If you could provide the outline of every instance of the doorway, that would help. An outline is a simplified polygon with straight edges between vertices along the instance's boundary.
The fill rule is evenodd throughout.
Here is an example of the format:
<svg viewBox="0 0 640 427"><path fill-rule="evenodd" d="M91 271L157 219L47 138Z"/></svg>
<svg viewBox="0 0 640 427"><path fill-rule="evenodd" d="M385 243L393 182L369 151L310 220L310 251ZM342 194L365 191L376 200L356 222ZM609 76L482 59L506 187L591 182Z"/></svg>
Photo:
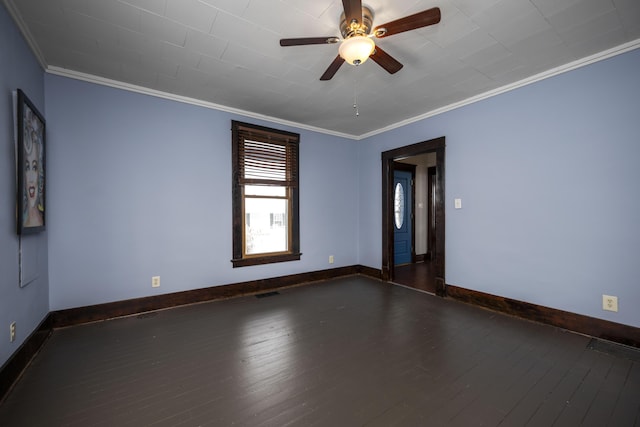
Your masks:
<svg viewBox="0 0 640 427"><path fill-rule="evenodd" d="M420 289L420 284L427 280L431 281L432 290L429 291L441 296L446 295L445 274L445 243L444 200L445 138L442 137L387 151L382 153L382 202L383 206L382 215L382 279L389 281L395 281L401 277L406 281L406 274L410 277L408 285ZM428 247L427 253L419 257L417 264L415 251L411 264L407 266L396 266L395 257L397 249L394 237L396 228L395 219L394 192L396 185L394 176L400 162L411 163L411 158L434 152L436 165L427 173L430 182L423 187L424 199L429 198L433 201L427 204L427 210L431 210L431 216L427 221L426 228L432 230L425 235L425 243Z"/></svg>

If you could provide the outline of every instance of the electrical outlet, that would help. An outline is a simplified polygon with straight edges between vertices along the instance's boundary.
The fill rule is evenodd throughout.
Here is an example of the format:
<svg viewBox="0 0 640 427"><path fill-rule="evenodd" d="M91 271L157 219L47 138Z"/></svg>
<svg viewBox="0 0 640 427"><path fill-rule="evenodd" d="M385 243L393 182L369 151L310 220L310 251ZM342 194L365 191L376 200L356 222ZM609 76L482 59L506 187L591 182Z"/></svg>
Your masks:
<svg viewBox="0 0 640 427"><path fill-rule="evenodd" d="M10 342L11 342L15 341L16 335L16 323L15 321L11 323L10 324Z"/></svg>
<svg viewBox="0 0 640 427"><path fill-rule="evenodd" d="M609 311L618 312L618 300L617 296L603 295L602 296L602 304L603 310Z"/></svg>
<svg viewBox="0 0 640 427"><path fill-rule="evenodd" d="M333 264L334 262L334 257L335 256L331 255L329 257L329 264Z"/></svg>
<svg viewBox="0 0 640 427"><path fill-rule="evenodd" d="M152 287L160 287L160 276L153 276L152 279Z"/></svg>

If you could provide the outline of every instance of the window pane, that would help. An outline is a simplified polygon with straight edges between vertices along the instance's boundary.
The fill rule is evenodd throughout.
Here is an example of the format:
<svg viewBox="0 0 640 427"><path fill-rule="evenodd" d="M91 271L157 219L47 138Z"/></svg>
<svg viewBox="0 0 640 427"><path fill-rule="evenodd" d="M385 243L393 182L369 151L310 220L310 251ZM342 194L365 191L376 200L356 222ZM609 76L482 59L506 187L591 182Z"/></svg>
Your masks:
<svg viewBox="0 0 640 427"><path fill-rule="evenodd" d="M271 186L249 185L245 185L245 195L268 196L273 196L286 197L286 187L280 186Z"/></svg>
<svg viewBox="0 0 640 427"><path fill-rule="evenodd" d="M288 251L288 200L284 199L275 199L245 198L245 251L247 255L255 254Z"/></svg>
<svg viewBox="0 0 640 427"><path fill-rule="evenodd" d="M394 195L394 213L395 225L397 229L401 229L404 221L405 204L404 197L404 190L401 183L397 183L395 188Z"/></svg>

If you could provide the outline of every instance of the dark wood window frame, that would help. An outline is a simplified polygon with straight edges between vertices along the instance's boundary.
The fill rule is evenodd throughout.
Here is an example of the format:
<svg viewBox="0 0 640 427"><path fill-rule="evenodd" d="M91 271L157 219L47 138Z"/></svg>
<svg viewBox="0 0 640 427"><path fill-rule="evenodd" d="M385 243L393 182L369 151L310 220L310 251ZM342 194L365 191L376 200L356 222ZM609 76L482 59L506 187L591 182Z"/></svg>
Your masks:
<svg viewBox="0 0 640 427"><path fill-rule="evenodd" d="M300 250L299 203L299 134L241 122L233 120L232 125L232 211L233 255L232 262L234 268L238 267L299 260L301 255ZM262 185L275 185L287 187L287 198L290 202L289 209L288 235L289 239L287 251L283 252L249 255L245 254L243 242L244 242L245 219L244 214L244 185L250 183ZM286 181L271 181L267 179L260 179L246 180L243 172L244 158L242 147L247 138L267 144L274 144L285 146L287 154L286 163Z"/></svg>

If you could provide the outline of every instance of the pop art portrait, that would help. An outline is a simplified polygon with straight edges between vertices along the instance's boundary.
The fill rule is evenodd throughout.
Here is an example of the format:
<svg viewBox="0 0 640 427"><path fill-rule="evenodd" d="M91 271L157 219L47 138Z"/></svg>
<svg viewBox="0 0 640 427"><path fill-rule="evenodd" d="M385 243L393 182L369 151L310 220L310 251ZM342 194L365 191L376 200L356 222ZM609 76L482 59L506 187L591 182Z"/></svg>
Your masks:
<svg viewBox="0 0 640 427"><path fill-rule="evenodd" d="M17 148L18 172L17 211L18 234L38 232L45 229L45 120L32 103L22 91L18 89L18 144Z"/></svg>

